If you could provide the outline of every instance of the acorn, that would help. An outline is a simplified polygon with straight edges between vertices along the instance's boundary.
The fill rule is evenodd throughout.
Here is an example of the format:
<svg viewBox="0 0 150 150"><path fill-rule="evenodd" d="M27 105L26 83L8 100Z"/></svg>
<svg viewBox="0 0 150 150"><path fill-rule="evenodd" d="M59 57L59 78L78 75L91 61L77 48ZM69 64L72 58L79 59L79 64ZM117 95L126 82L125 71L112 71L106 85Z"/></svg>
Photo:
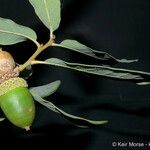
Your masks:
<svg viewBox="0 0 150 150"><path fill-rule="evenodd" d="M18 127L23 128L27 130L29 130L32 124L35 117L35 106L33 98L31 94L28 89L28 85L26 81L22 78L18 77L16 77L19 73L20 72L16 69L15 71L15 63L13 60L13 59L9 53L4 51L0 50L0 72L1 76L0 77L0 106L6 117L11 123ZM4 67L5 65L6 67L6 68Z"/></svg>
<svg viewBox="0 0 150 150"><path fill-rule="evenodd" d="M4 113L7 118L10 122L18 127L23 128L27 130L29 130L32 123L34 119L35 115L35 107L34 102L32 96L27 88L28 86L26 82L23 78L15 77L17 78L12 78L0 84L0 106Z"/></svg>
<svg viewBox="0 0 150 150"><path fill-rule="evenodd" d="M0 64L1 68L0 66L0 72L4 72L4 73L8 71L13 70L15 66L15 62L13 58L10 53L6 52L8 51L3 51L1 47L0 50Z"/></svg>
<svg viewBox="0 0 150 150"><path fill-rule="evenodd" d="M16 64L11 54L5 51L3 51L0 47L0 83L1 83L6 80L10 78L15 77L19 75L19 70L17 66L16 68Z"/></svg>

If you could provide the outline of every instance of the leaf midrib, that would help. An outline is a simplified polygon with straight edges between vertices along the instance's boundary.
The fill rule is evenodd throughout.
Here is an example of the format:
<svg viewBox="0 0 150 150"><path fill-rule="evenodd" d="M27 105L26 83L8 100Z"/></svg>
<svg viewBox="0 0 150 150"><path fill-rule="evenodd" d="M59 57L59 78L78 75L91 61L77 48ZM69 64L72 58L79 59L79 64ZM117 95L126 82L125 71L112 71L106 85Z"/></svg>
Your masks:
<svg viewBox="0 0 150 150"><path fill-rule="evenodd" d="M0 29L0 32L11 34L20 36L24 37L33 41L36 41L34 39L30 38L31 37L15 32L17 33L14 32L3 30Z"/></svg>
<svg viewBox="0 0 150 150"><path fill-rule="evenodd" d="M50 17L47 5L47 0L44 0L44 4L45 6L46 12L48 19L49 25L49 29L52 29L52 26L50 25L51 21L50 23Z"/></svg>

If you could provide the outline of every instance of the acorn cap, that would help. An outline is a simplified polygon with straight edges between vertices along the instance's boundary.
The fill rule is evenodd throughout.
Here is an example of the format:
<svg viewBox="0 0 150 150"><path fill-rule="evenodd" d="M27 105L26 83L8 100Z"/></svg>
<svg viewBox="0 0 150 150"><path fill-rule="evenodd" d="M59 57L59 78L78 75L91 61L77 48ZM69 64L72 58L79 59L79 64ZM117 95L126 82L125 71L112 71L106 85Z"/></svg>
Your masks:
<svg viewBox="0 0 150 150"><path fill-rule="evenodd" d="M0 84L0 96L1 96L11 90L19 87L28 87L28 85L26 81L22 78L18 77L14 77L16 78L11 78L5 81Z"/></svg>

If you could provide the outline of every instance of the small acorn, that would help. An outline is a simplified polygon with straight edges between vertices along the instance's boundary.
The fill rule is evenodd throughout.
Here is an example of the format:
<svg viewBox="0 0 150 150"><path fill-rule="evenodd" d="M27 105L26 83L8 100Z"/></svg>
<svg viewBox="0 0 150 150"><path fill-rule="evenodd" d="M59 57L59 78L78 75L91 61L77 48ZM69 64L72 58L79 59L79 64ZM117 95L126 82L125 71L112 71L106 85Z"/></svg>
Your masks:
<svg viewBox="0 0 150 150"><path fill-rule="evenodd" d="M32 123L35 117L35 106L34 101L31 94L28 89L28 85L26 81L23 78L17 77L19 75L19 71L16 67L15 69L15 62L12 56L7 52L0 49L0 106L6 117L11 123L18 127L23 128L27 130L29 130Z"/></svg>
<svg viewBox="0 0 150 150"><path fill-rule="evenodd" d="M1 65L0 71L2 72L6 72L10 70L13 70L15 66L15 62L13 58L10 53L7 52L2 50L2 48L0 48L0 67Z"/></svg>
<svg viewBox="0 0 150 150"><path fill-rule="evenodd" d="M6 80L10 78L15 77L19 75L19 70L17 66L16 68L16 64L13 58L10 53L9 53L5 51L3 51L0 47L0 83L1 83Z"/></svg>

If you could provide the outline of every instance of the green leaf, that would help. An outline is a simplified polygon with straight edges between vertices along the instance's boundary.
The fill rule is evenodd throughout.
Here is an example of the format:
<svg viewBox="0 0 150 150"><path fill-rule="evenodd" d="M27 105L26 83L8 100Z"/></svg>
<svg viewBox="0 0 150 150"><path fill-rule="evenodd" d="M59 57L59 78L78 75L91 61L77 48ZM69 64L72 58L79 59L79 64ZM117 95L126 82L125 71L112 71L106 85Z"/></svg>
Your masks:
<svg viewBox="0 0 150 150"><path fill-rule="evenodd" d="M140 83L136 83L139 85L150 85L150 82L138 82Z"/></svg>
<svg viewBox="0 0 150 150"><path fill-rule="evenodd" d="M29 1L32 5L33 6L35 11L37 15L44 24L50 31L51 29L51 32L55 31L59 26L61 18L60 15L60 6L61 8L60 0L29 0Z"/></svg>
<svg viewBox="0 0 150 150"><path fill-rule="evenodd" d="M20 42L25 41L28 39L32 41L37 45L38 45L37 40L36 42L37 37L35 32L31 29L27 27L20 25L9 19L0 18L0 45L10 45L15 44Z"/></svg>
<svg viewBox="0 0 150 150"><path fill-rule="evenodd" d="M2 121L6 118L0 118L0 121Z"/></svg>
<svg viewBox="0 0 150 150"><path fill-rule="evenodd" d="M104 61L110 60L115 62L128 63L135 62L138 60L132 60L122 59L120 60L116 58L105 52L93 50L93 49L86 46L82 44L77 41L73 40L68 40L70 39L66 40L63 41L59 44L54 43L53 46L57 46L69 49L70 50L78 52L91 57L97 59Z"/></svg>
<svg viewBox="0 0 150 150"><path fill-rule="evenodd" d="M45 100L34 91L33 91L31 87L30 92L32 95L34 99L35 100L43 105L53 111L57 113L59 113L55 108L55 106L50 102L48 102Z"/></svg>
<svg viewBox="0 0 150 150"><path fill-rule="evenodd" d="M59 87L61 83L58 79L57 81L44 85L30 88L30 90L31 92L36 94L43 98L44 97L46 97L52 95L55 91L56 93L56 91Z"/></svg>
<svg viewBox="0 0 150 150"><path fill-rule="evenodd" d="M150 73L148 72L147 72L132 70L117 68L115 68L107 66L101 65L90 65L75 63L71 63L61 60L57 58L49 58L51 59L47 59L45 62L41 62L41 64L45 64L50 65L57 66L74 70L86 73L93 74L106 77L114 78L118 79L133 80L142 80L147 79L147 81L150 76ZM144 82L146 82L145 80Z"/></svg>
<svg viewBox="0 0 150 150"><path fill-rule="evenodd" d="M70 63L57 58L51 58L44 61L34 61L33 60L32 65L37 64L51 65L52 66L60 67L77 71L90 74L97 75L103 77L111 78L115 79L124 80L137 81L135 82L139 85L146 85L150 84L150 73L148 72L139 71L135 70L130 70L126 69L116 68L111 67L102 65L91 65L75 63Z"/></svg>
<svg viewBox="0 0 150 150"><path fill-rule="evenodd" d="M35 100L46 107L55 112L63 116L67 119L69 120L76 125L80 127L86 128L87 127L93 125L100 125L108 123L108 121L106 120L102 121L98 121L90 120L80 117L73 115L70 114L65 112L59 108L57 107L52 103L43 99L43 98L38 95L38 93L37 93L32 90L30 90L31 93Z"/></svg>

